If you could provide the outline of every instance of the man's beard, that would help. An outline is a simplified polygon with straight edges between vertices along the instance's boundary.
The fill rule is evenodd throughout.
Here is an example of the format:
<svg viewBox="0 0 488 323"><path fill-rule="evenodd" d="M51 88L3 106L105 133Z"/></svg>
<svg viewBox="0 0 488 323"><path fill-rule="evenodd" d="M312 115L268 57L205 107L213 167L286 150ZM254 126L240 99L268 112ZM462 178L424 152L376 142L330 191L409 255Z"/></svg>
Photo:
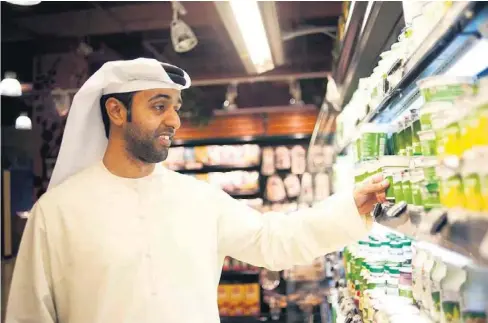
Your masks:
<svg viewBox="0 0 488 323"><path fill-rule="evenodd" d="M158 150L155 146L154 143L157 138L154 136L143 133L136 125L132 123L128 123L124 131L124 137L127 151L137 159L145 163L153 163L151 164L159 163L167 159L168 153L168 148L164 147Z"/></svg>

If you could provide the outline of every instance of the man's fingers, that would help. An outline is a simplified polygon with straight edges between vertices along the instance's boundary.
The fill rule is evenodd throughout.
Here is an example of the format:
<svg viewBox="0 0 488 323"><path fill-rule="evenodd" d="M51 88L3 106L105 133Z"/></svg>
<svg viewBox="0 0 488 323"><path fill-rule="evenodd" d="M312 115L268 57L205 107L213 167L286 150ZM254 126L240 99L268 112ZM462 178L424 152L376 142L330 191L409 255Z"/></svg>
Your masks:
<svg viewBox="0 0 488 323"><path fill-rule="evenodd" d="M383 175L381 174L377 174L373 176L372 175L370 182L373 183L380 183L383 179Z"/></svg>
<svg viewBox="0 0 488 323"><path fill-rule="evenodd" d="M376 196L378 202L381 203L385 203L386 201L386 196L385 192L381 192L383 193L377 193Z"/></svg>
<svg viewBox="0 0 488 323"><path fill-rule="evenodd" d="M378 183L372 183L364 185L363 190L366 193L376 193L383 192L389 185L389 184L388 180L384 180Z"/></svg>

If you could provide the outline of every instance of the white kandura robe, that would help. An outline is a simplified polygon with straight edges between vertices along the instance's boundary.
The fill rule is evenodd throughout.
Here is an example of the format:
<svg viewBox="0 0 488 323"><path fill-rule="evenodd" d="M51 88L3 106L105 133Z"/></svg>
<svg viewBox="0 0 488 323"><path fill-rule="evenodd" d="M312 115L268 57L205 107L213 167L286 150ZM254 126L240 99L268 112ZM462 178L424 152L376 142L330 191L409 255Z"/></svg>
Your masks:
<svg viewBox="0 0 488 323"><path fill-rule="evenodd" d="M290 215L270 214L263 215L206 183L157 166L153 174L141 179L127 179L113 176L100 161L47 192L36 204L26 226L16 263L7 310L6 323L218 323L217 289L224 258L229 256L254 265L278 270L301 264L309 264L315 258L338 249L365 236L369 229L358 213L351 192L335 195L311 210L301 210Z"/></svg>

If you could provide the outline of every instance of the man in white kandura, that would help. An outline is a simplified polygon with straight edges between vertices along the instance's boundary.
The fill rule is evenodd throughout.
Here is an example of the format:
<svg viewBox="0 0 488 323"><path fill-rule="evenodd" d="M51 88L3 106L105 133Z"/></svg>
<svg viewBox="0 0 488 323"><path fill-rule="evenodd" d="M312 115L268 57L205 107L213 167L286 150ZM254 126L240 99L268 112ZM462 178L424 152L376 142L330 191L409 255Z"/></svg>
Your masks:
<svg viewBox="0 0 488 323"><path fill-rule="evenodd" d="M377 178L360 187L336 194L312 208L298 211L288 215L273 213L263 215L208 184L164 168L161 163L167 156L171 141L180 124L181 90L190 87L190 78L182 69L150 59L109 62L88 79L76 95L69 114L59 155L48 190L34 206L24 232L15 267L5 323L218 323L217 289L224 258L228 256L253 265L278 271L296 265L309 264L316 258L339 249L366 236L372 223L371 217L367 215L376 203L384 201L387 182Z"/></svg>

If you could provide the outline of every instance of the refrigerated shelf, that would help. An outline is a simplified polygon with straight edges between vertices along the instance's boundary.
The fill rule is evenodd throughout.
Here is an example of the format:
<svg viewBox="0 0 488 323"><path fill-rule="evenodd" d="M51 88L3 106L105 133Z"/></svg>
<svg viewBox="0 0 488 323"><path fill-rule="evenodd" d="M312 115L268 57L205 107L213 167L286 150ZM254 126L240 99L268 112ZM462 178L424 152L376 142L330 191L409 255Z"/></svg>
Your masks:
<svg viewBox="0 0 488 323"><path fill-rule="evenodd" d="M471 2L453 2L451 7L413 54L405 62L403 76L398 84L386 96L378 106L372 109L341 142L336 142L336 152L340 154L347 153L362 124L370 122L384 124L392 123L397 118L414 107L419 107L424 103L416 84L418 80L435 75L450 75L478 77L487 71L488 63L486 56L488 52L488 7L486 2ZM401 226L396 222L382 222L381 226L406 235L413 238L438 254L443 254L447 257L461 257L466 262L488 266L488 219L478 218L457 218L447 213L442 216L442 210L437 210L440 214L431 213L427 214L423 211L410 207L401 217L404 222ZM316 127L312 138L320 138L320 127ZM324 122L319 117L317 124ZM314 145L316 141L311 141L310 146Z"/></svg>
<svg viewBox="0 0 488 323"><path fill-rule="evenodd" d="M469 54L470 50L477 48L478 42L484 42L483 36L488 18L488 9L486 3L473 1L467 2L454 2L452 6L417 49L405 62L403 76L399 83L387 94L380 104L369 112L345 140L336 146L337 153L342 153L348 148L357 134L360 127L365 123L371 122L380 123L388 123L403 112L411 108L413 104L422 104L416 81L434 75L442 75L456 64L464 55ZM488 61L472 61L478 68L471 71L473 77L488 67ZM318 137L315 133L312 137Z"/></svg>

